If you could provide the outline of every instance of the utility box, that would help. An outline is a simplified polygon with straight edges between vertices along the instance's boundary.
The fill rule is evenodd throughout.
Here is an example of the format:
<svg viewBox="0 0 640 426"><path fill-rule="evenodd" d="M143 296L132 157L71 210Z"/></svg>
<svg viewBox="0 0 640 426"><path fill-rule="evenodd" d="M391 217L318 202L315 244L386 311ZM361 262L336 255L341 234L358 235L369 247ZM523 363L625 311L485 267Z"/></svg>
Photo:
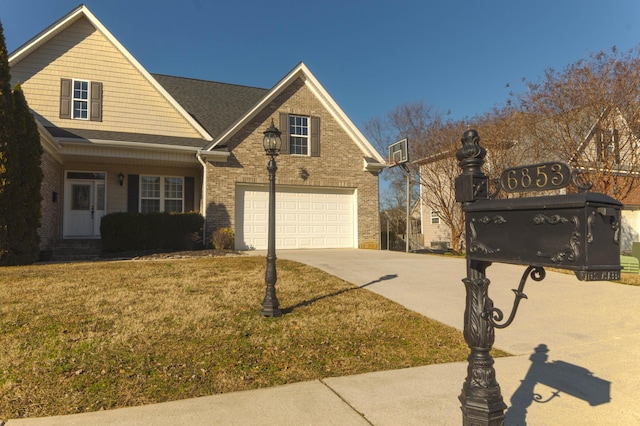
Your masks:
<svg viewBox="0 0 640 426"><path fill-rule="evenodd" d="M597 193L582 192L574 194L492 200L483 198L464 205L466 227L467 259L560 268L574 271L578 279L589 281L620 279L620 213L622 204L609 196Z"/></svg>

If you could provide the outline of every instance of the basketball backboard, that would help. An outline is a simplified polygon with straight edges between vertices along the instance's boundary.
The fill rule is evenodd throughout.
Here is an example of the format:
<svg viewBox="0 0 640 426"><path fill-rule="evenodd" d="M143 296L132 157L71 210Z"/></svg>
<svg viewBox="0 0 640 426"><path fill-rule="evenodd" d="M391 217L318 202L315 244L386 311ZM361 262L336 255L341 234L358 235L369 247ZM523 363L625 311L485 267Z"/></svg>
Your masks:
<svg viewBox="0 0 640 426"><path fill-rule="evenodd" d="M389 146L389 159L390 167L391 167L409 162L408 153L408 142L407 137L394 143Z"/></svg>

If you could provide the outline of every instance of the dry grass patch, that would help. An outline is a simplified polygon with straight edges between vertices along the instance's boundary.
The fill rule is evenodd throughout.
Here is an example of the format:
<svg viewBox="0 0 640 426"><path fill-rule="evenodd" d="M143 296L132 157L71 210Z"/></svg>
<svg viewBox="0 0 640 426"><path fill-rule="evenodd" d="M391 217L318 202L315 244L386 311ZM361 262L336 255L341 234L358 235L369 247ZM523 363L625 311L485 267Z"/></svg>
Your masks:
<svg viewBox="0 0 640 426"><path fill-rule="evenodd" d="M640 286L640 274L636 273L621 273L621 279L613 282L615 282L625 284L625 285Z"/></svg>
<svg viewBox="0 0 640 426"><path fill-rule="evenodd" d="M0 268L0 419L68 414L144 404L277 385L334 376L465 360L469 352L460 332L421 316L379 296L315 269L292 261L278 260L278 296L285 315L277 320L258 316L264 291L264 257L221 257L180 260L97 262Z"/></svg>

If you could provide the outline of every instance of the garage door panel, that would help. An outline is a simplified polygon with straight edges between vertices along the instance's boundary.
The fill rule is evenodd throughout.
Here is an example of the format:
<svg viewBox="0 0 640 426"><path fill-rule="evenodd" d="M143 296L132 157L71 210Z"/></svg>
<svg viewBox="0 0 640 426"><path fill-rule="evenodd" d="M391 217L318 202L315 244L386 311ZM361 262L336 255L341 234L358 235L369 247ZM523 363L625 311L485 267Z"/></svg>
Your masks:
<svg viewBox="0 0 640 426"><path fill-rule="evenodd" d="M279 189L276 194L276 248L325 248L354 247L354 194L352 190L323 190L311 188L302 189ZM236 249L266 249L268 241L268 194L267 189L247 186L238 186L236 190Z"/></svg>

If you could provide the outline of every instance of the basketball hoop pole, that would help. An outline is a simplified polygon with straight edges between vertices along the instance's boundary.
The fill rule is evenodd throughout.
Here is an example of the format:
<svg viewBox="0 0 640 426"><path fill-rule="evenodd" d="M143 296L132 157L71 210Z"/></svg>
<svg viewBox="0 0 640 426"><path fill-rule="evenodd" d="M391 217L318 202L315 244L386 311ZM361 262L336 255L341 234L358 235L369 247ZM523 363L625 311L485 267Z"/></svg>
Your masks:
<svg viewBox="0 0 640 426"><path fill-rule="evenodd" d="M406 227L405 232L406 252L408 253L410 249L410 244L409 240L410 236L410 203L411 199L410 194L410 170L407 164L409 160L408 151L408 139L404 138L394 143L389 146L389 161L394 163L389 167L393 167L397 165L401 166L406 173Z"/></svg>
<svg viewBox="0 0 640 426"><path fill-rule="evenodd" d="M407 253L409 253L409 232L411 229L411 211L410 213L411 207L411 175L409 172L409 167L404 168L407 172Z"/></svg>
<svg viewBox="0 0 640 426"><path fill-rule="evenodd" d="M410 173L409 168L406 163L402 163L401 166L405 170L406 174L406 253L409 253L410 249L410 245L409 241L410 237L410 202L411 198L410 193Z"/></svg>

